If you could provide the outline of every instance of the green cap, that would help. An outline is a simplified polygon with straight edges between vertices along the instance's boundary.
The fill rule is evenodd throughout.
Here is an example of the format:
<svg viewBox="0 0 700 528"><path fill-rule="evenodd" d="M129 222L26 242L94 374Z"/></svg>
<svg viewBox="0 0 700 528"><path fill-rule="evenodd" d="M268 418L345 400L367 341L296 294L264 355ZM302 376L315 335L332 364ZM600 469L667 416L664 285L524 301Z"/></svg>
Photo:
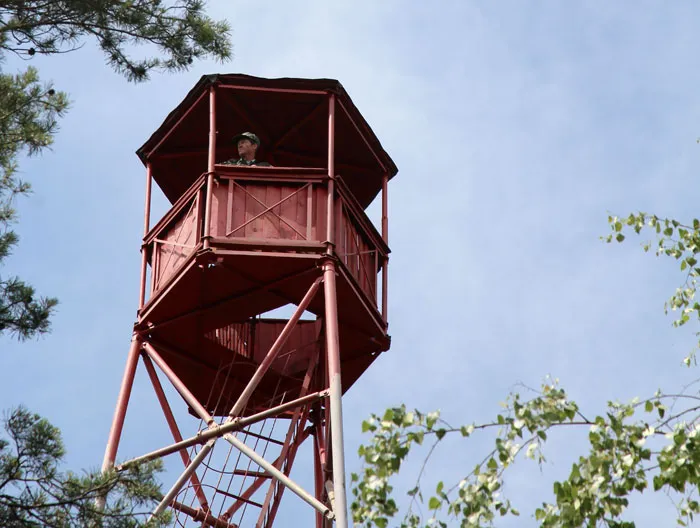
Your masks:
<svg viewBox="0 0 700 528"><path fill-rule="evenodd" d="M247 139L259 146L261 145L261 142L257 135L251 132L244 132L237 135L232 138L232 143L237 144L239 140L243 139Z"/></svg>

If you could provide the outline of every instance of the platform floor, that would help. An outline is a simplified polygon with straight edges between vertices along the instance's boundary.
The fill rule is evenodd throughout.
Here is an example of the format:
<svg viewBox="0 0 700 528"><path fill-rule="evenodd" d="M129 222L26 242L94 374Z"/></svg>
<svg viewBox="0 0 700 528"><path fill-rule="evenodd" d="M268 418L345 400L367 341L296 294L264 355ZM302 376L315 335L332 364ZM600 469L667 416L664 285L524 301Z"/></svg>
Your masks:
<svg viewBox="0 0 700 528"><path fill-rule="evenodd" d="M209 250L193 253L142 309L136 326L159 351L180 378L201 402L216 414L227 412L284 326L285 321L259 318L261 314L291 304L298 304L314 281L321 275L320 260L324 255L316 253L290 253L233 250L225 247L215 247ZM380 314L340 263L336 279L343 391L347 391L382 351L388 351L390 340ZM297 397L309 362L315 356L323 358L325 347L323 318L325 307L324 291L321 287L307 309L317 319L300 321L276 363L263 380L248 408L263 408ZM326 387L325 380L315 382L318 391ZM252 332L251 320L256 321Z"/></svg>

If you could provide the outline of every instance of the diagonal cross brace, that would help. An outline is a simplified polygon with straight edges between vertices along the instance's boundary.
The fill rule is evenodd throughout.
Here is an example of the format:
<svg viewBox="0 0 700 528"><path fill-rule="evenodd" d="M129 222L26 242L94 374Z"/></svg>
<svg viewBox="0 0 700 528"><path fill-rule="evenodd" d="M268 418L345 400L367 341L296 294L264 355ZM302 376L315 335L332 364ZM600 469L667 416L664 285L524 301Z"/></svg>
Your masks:
<svg viewBox="0 0 700 528"><path fill-rule="evenodd" d="M307 183L295 191L269 207L245 188L233 180L230 180L237 186L266 209L244 223L227 233L226 237L243 228L262 216L268 213L272 214L287 225L306 241L307 237L301 233L292 225L280 215L276 214L272 210L290 198L296 195L311 185L311 183ZM229 204L230 207L233 204Z"/></svg>

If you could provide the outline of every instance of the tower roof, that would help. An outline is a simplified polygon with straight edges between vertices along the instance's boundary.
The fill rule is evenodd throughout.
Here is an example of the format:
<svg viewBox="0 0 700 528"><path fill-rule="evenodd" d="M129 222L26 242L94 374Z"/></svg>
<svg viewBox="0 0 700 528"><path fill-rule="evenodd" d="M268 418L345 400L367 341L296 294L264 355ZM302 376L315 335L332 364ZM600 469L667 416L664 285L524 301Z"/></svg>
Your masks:
<svg viewBox="0 0 700 528"><path fill-rule="evenodd" d="M211 85L216 85L217 163L237 154L230 138L248 129L260 137L262 145L259 157L279 166L304 167L326 167L328 154L328 94L336 94L335 147L335 168L363 207L367 207L381 189L383 173L393 177L398 169L343 87L337 80L289 78L268 79L240 74L214 74L203 76L154 133L136 152L143 163L151 162L154 178L169 200L174 202L206 168L209 127L209 99L206 95Z"/></svg>

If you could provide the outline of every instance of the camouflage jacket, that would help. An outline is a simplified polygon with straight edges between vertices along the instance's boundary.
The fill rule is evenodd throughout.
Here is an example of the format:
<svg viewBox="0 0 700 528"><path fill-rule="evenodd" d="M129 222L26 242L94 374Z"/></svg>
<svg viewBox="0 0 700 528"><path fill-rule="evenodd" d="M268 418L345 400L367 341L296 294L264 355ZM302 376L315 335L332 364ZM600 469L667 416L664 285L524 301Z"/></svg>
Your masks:
<svg viewBox="0 0 700 528"><path fill-rule="evenodd" d="M242 158L232 158L220 163L223 165L250 166L268 166L266 167L272 166L268 163L263 161L259 161L255 159L251 160L252 161L247 161Z"/></svg>

